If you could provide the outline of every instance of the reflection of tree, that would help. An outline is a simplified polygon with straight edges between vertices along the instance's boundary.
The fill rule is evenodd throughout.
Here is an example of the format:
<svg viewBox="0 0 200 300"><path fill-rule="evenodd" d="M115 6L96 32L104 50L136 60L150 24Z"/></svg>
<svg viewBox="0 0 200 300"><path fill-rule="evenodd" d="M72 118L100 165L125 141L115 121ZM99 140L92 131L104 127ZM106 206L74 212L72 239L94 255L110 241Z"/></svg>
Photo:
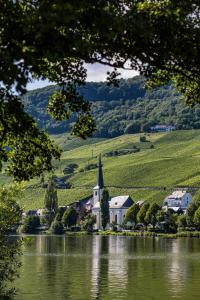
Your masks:
<svg viewBox="0 0 200 300"><path fill-rule="evenodd" d="M49 298L52 299L90 299L90 279L91 253L91 237L89 236L84 237L74 236L46 236L44 235L35 237L35 241L30 245L25 245L24 251L26 255L23 256L23 269L20 281L19 282L22 293L20 300L26 300L26 297L22 298L24 294L33 294L36 300L41 295L45 294L45 299Z"/></svg>
<svg viewBox="0 0 200 300"><path fill-rule="evenodd" d="M15 293L15 288L10 286L8 283L13 281L18 274L17 271L20 265L20 263L18 260L19 251L20 247L19 246L19 241L15 240L16 241L10 241L6 236L5 238L1 236L0 239L0 299L8 299L6 300L12 299Z"/></svg>

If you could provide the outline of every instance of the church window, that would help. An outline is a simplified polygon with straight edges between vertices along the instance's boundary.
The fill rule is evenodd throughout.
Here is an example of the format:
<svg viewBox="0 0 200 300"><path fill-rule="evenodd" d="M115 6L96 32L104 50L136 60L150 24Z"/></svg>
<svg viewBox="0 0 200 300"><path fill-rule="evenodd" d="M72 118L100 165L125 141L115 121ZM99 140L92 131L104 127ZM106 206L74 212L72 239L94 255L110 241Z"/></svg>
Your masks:
<svg viewBox="0 0 200 300"><path fill-rule="evenodd" d="M115 215L115 222L117 225L117 215Z"/></svg>
<svg viewBox="0 0 200 300"><path fill-rule="evenodd" d="M98 192L96 190L95 192L95 196L97 196Z"/></svg>

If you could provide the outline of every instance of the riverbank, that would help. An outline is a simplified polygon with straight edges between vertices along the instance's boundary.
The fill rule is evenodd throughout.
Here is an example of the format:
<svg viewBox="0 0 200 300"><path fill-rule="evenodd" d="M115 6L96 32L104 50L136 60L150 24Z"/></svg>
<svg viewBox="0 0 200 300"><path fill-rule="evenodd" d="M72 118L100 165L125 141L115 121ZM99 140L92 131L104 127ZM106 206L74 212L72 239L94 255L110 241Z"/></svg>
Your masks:
<svg viewBox="0 0 200 300"><path fill-rule="evenodd" d="M160 233L144 231L139 232L125 231L115 232L117 231L105 231L93 232L82 231L78 232L66 232L65 235L76 235L80 236L85 235L93 235L110 236L108 235L117 236L124 236L143 237L153 237L172 238L186 237L193 238L200 238L200 231L183 231L175 233Z"/></svg>

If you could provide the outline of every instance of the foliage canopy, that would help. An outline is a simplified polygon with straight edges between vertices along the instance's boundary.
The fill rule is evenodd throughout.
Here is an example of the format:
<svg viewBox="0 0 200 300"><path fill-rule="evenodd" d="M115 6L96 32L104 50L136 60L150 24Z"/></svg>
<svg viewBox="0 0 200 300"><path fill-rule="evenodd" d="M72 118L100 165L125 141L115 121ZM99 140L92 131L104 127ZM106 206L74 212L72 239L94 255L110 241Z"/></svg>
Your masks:
<svg viewBox="0 0 200 300"><path fill-rule="evenodd" d="M38 130L33 119L24 114L20 99L12 94L14 89L19 95L25 92L27 83L33 78L49 79L59 85L58 91L50 98L48 112L57 120L63 120L75 116L72 133L86 139L95 129L95 125L90 113L90 104L77 91L77 86L85 84L87 74L85 64L99 63L114 68L108 75L109 82L117 84L118 68L126 68L137 71L148 78L148 86L163 85L171 79L175 86L186 98L189 103L198 102L200 94L200 78L199 74L200 58L199 52L200 46L199 22L200 10L199 1L195 0L182 1L164 0L160 1L148 0L144 1L116 0L87 1L87 6L83 0L69 1L52 0L50 1L26 0L17 1L7 0L0 3L0 26L1 30L0 49L1 58L0 67L0 77L1 83L0 96L0 107L1 111L0 126L1 161L11 161L9 171L17 180L28 179L45 171L52 169L51 159L59 157L60 152L44 133ZM7 152L5 146L10 146L12 150ZM27 156L30 150L30 160ZM20 172L21 168L25 172Z"/></svg>

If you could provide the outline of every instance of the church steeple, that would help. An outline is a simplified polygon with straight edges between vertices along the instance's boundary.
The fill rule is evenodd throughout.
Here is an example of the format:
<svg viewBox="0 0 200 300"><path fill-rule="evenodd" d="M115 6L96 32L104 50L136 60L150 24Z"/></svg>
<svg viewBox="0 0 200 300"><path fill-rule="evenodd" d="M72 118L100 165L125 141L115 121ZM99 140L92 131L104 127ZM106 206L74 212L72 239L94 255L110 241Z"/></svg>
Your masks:
<svg viewBox="0 0 200 300"><path fill-rule="evenodd" d="M102 188L103 190L104 185L103 178L102 166L101 159L101 153L99 156L98 169L97 180L97 184L101 190Z"/></svg>
<svg viewBox="0 0 200 300"><path fill-rule="evenodd" d="M104 185L103 178L102 166L101 159L101 155L99 155L98 167L97 180L97 184L93 189L93 205L94 205L98 202L100 202L101 197Z"/></svg>

